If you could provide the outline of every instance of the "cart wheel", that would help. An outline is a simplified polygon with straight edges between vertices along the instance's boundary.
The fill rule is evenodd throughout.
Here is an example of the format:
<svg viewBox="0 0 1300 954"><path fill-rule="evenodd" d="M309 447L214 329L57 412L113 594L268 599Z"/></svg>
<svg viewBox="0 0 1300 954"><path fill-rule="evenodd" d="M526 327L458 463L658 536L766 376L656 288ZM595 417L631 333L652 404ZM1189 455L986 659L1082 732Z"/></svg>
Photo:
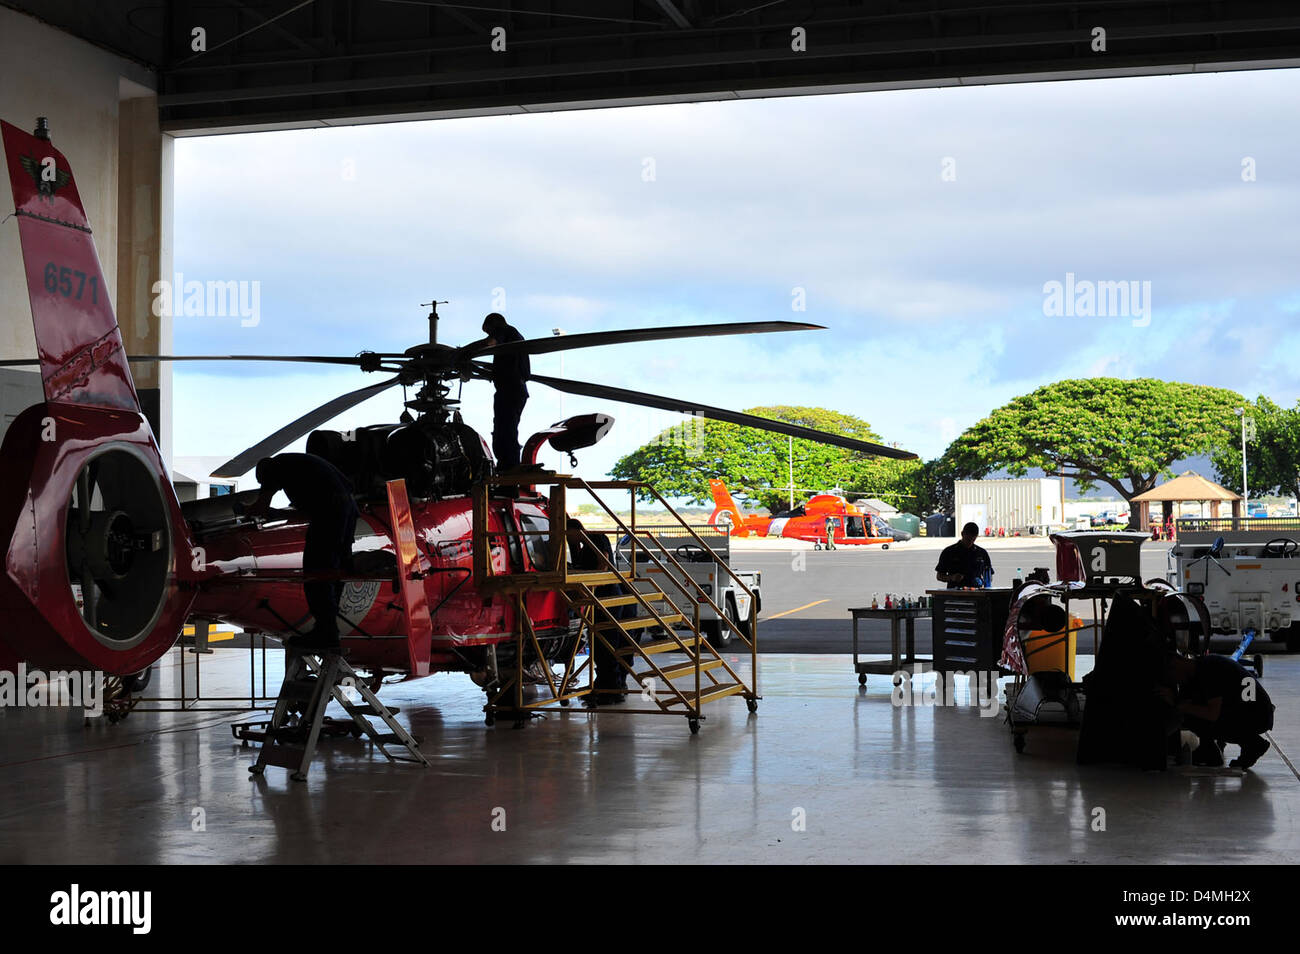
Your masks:
<svg viewBox="0 0 1300 954"><path fill-rule="evenodd" d="M882 550L887 550L890 548L890 544L886 543L880 545Z"/></svg>
<svg viewBox="0 0 1300 954"><path fill-rule="evenodd" d="M1262 655L1258 654L1253 656L1253 663L1256 675L1259 679L1263 677L1263 666L1264 664Z"/></svg>
<svg viewBox="0 0 1300 954"><path fill-rule="evenodd" d="M867 679L867 675L864 673L860 673L858 676L858 684L861 686L865 686Z"/></svg>
<svg viewBox="0 0 1300 954"><path fill-rule="evenodd" d="M485 725L488 727L493 727L495 724L495 714L490 712L485 715Z"/></svg>
<svg viewBox="0 0 1300 954"><path fill-rule="evenodd" d="M256 775L262 775L264 771L264 766L256 764L250 766L248 770L251 774Z"/></svg>
<svg viewBox="0 0 1300 954"><path fill-rule="evenodd" d="M355 724L349 728L349 733L354 739L358 739L362 738L363 733L361 728Z"/></svg>
<svg viewBox="0 0 1300 954"><path fill-rule="evenodd" d="M1013 736L1013 743L1017 753L1023 753L1026 746L1026 741L1024 733L1015 733Z"/></svg>
<svg viewBox="0 0 1300 954"><path fill-rule="evenodd" d="M815 551L819 551L823 548L822 547L819 543L815 543L814 548Z"/></svg>
<svg viewBox="0 0 1300 954"><path fill-rule="evenodd" d="M698 734L700 723L698 719L693 718L688 720L689 729L692 735Z"/></svg>
<svg viewBox="0 0 1300 954"><path fill-rule="evenodd" d="M567 708L571 705L571 700L566 698L559 701L562 708Z"/></svg>
<svg viewBox="0 0 1300 954"><path fill-rule="evenodd" d="M290 778L295 781L300 782L306 781L307 776L301 772L295 772L291 774Z"/></svg>
<svg viewBox="0 0 1300 954"><path fill-rule="evenodd" d="M756 712L758 707L758 703L756 699L747 699L746 702L748 711L752 713Z"/></svg>

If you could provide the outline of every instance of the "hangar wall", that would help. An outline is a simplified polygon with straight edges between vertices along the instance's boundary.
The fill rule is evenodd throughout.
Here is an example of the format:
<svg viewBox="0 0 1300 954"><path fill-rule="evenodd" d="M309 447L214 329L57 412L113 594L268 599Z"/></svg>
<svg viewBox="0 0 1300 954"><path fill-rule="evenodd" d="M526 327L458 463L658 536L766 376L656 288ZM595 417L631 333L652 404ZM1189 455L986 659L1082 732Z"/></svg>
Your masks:
<svg viewBox="0 0 1300 954"><path fill-rule="evenodd" d="M152 282L171 272L170 226L172 177L171 138L159 132L153 71L12 10L0 6L0 117L30 131L38 115L49 118L52 140L72 164L129 353L168 353L171 345L171 326L153 317L150 307ZM0 359L33 358L36 350L16 222L12 218L0 225ZM135 368L140 399L169 462L171 454L170 369ZM36 370L0 369L0 432L25 408L43 399ZM0 183L0 219L13 210L8 182Z"/></svg>

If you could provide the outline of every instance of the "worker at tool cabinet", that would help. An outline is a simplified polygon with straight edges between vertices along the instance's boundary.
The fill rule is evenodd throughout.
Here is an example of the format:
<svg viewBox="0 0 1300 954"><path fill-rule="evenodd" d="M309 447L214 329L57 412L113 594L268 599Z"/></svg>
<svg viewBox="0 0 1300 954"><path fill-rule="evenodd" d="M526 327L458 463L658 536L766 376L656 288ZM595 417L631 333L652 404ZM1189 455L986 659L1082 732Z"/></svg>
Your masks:
<svg viewBox="0 0 1300 954"><path fill-rule="evenodd" d="M521 450L518 438L519 421L529 396L526 384L531 372L529 357L525 352L513 353L498 353L493 355L492 379L495 387L492 447L499 469L505 471L519 468ZM482 328L487 337L473 343L460 350L467 351L525 340L523 335L506 321L503 315L493 312L485 317Z"/></svg>
<svg viewBox="0 0 1300 954"><path fill-rule="evenodd" d="M346 570L351 568L352 544L359 515L348 478L330 462L313 454L286 453L261 459L255 472L261 490L257 499L245 508L236 504L235 510L249 515L266 515L276 492L283 490L294 508L309 520L303 555L303 573ZM339 648L338 609L342 588L341 580L309 579L304 582L304 594L315 625L309 633L291 639L285 644L295 648L327 650Z"/></svg>
<svg viewBox="0 0 1300 954"><path fill-rule="evenodd" d="M949 589L964 587L984 587L989 585L993 572L989 553L975 542L979 535L979 527L973 522L969 522L962 528L960 541L942 550L936 569L936 579L946 583Z"/></svg>
<svg viewBox="0 0 1300 954"><path fill-rule="evenodd" d="M1261 683L1251 672L1230 657L1218 655L1188 657L1170 654L1166 668L1178 687L1177 705L1184 726L1200 738L1200 746L1193 754L1193 764L1215 766L1223 765L1222 744L1226 742L1240 746L1240 756L1230 762L1230 767L1248 769L1270 748L1270 742L1261 736L1272 729L1274 721L1274 705Z"/></svg>

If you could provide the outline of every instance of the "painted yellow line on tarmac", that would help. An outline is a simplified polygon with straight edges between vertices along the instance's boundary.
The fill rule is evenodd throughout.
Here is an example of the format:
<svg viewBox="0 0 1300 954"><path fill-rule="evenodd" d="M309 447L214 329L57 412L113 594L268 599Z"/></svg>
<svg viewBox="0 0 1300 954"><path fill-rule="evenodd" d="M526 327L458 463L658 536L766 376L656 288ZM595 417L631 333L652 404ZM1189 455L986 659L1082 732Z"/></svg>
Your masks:
<svg viewBox="0 0 1300 954"><path fill-rule="evenodd" d="M790 615L824 603L829 602L829 598L815 601L793 609L769 616L763 617L760 621L768 621Z"/></svg>

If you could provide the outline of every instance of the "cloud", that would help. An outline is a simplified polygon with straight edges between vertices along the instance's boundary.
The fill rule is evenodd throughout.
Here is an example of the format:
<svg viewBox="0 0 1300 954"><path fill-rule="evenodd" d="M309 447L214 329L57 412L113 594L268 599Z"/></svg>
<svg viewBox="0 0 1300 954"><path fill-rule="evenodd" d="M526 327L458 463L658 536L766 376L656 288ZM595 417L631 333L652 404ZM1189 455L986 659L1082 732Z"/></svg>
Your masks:
<svg viewBox="0 0 1300 954"><path fill-rule="evenodd" d="M439 340L456 343L475 339L497 288L506 290L507 316L528 335L701 321L781 319L822 323L829 331L608 348L566 355L563 374L738 408L773 403L821 404L865 417L888 439L930 456L999 404L1052 380L1097 374L1145 375L1225 386L1291 403L1300 395L1294 250L1300 247L1300 130L1273 117L1290 113L1300 81L1297 71L1252 72L697 104L191 139L177 143L176 264L187 278L262 281L261 324L176 318L177 352L353 353L363 349L399 351L426 338L424 301L445 298ZM1071 273L1095 281L1151 281L1152 321L1142 329L1125 319L1064 320L1043 314L1043 284ZM247 412L260 419L318 390L312 369L266 365L236 369L176 369L176 380L247 398ZM675 418L621 407L607 446L586 452L594 467L605 466ZM188 408L198 424L176 431L182 453L212 453L210 442L242 440L196 395ZM548 396L538 387L524 419L538 426L597 403ZM490 431L490 394L482 384L467 388L466 414ZM561 358L551 354L533 362L539 373L560 374ZM367 383L358 373L328 379L342 391ZM1242 179L1244 158L1254 163L1255 180ZM806 311L794 311L796 288L804 290Z"/></svg>

